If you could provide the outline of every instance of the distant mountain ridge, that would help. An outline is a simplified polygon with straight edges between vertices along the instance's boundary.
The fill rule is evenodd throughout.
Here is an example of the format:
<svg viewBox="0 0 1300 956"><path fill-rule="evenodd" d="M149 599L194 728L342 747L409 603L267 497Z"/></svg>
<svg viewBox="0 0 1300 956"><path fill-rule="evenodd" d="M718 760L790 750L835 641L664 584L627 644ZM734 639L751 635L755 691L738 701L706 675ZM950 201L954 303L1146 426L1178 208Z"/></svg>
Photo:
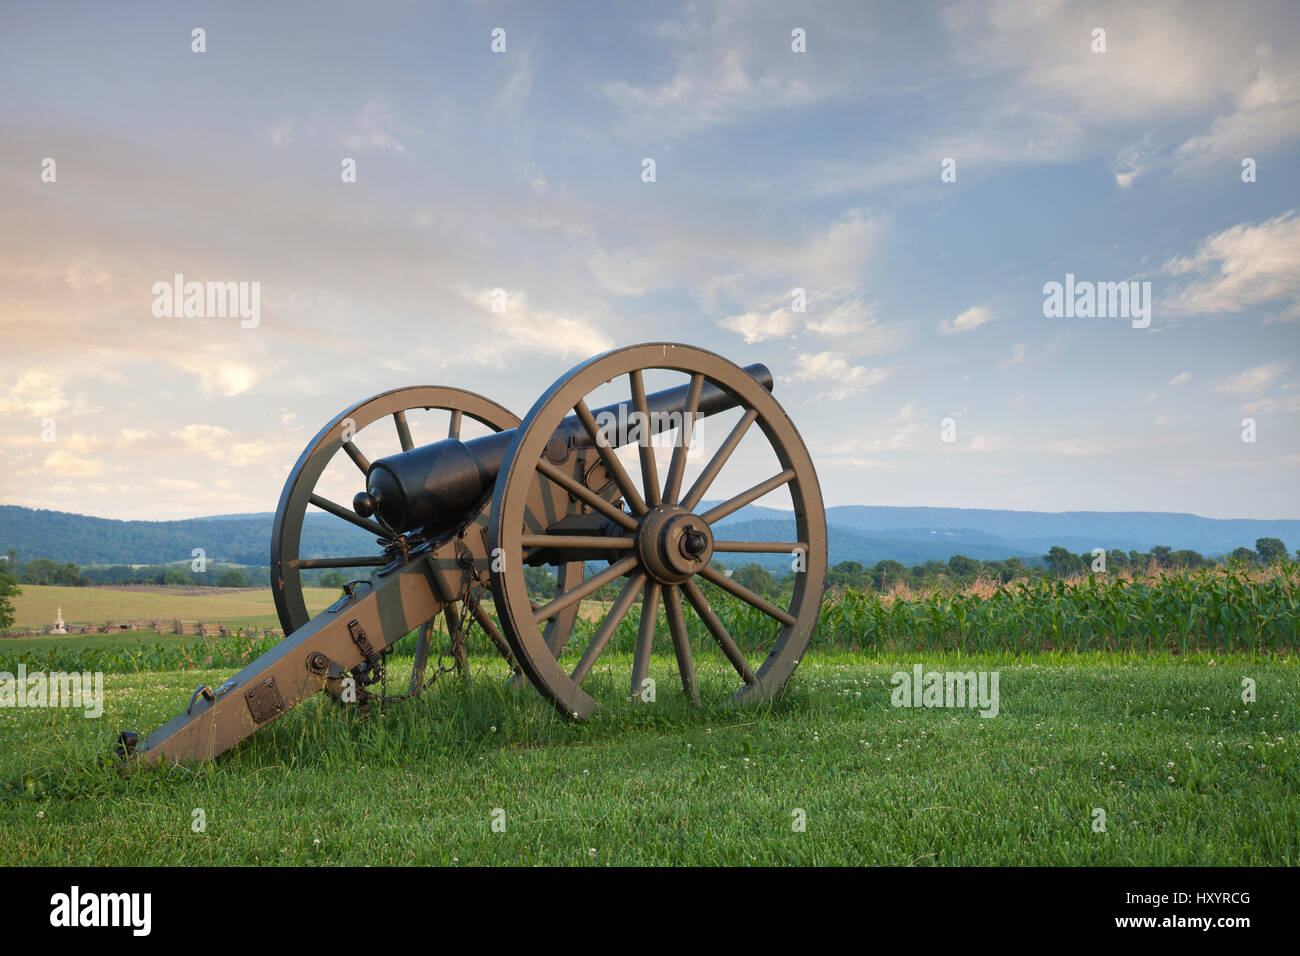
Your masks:
<svg viewBox="0 0 1300 956"><path fill-rule="evenodd" d="M1280 537L1293 552L1300 544L1300 520L1214 519L1188 514L1149 512L1028 512L1007 510L870 506L838 506L827 509L830 563L854 559L868 566L889 558L910 565L960 554L979 559L1038 558L1056 544L1078 553L1097 548L1147 551L1158 545L1198 551L1209 557L1252 545L1260 537ZM190 559L193 549L202 547L209 560L261 566L268 564L272 513L216 516L168 521L128 521L0 505L0 554L14 547L22 561L43 557L85 565L120 564L158 564ZM328 514L310 511L304 523L302 554L309 556L371 553L373 537ZM748 505L720 523L730 537L750 540L793 541L794 527L791 512ZM728 564L750 559L737 554Z"/></svg>

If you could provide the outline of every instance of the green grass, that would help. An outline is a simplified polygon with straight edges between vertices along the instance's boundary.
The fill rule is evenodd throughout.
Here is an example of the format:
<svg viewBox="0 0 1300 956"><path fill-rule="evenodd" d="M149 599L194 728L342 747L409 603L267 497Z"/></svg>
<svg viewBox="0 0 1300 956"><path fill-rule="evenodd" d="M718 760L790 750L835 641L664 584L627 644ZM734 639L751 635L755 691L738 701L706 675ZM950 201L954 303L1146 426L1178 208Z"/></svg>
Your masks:
<svg viewBox="0 0 1300 956"><path fill-rule="evenodd" d="M562 721L530 689L518 694L502 687L503 664L478 657L470 686L452 680L370 722L322 697L308 701L212 765L119 776L101 762L118 728L152 729L181 710L193 686L228 676L228 670L108 674L106 714L94 721L70 711L0 710L0 865L25 864L768 864L1300 864L1300 665L1285 656L1097 653L859 654L825 649L809 656L782 701L757 710L689 709L681 703L671 656L654 660L659 702L638 707L615 702L631 663L626 655L603 658L591 678L607 703L583 726ZM890 675L920 662L929 670L999 670L1001 715L987 720L970 711L895 709L890 704ZM700 670L706 699L720 699L725 665L705 654ZM1257 703L1242 704L1242 677L1257 681ZM1107 812L1106 833L1091 830L1093 808ZM206 811L206 833L191 831L194 809ZM794 810L806 811L807 831L791 831ZM494 808L505 810L505 832L491 829Z"/></svg>
<svg viewBox="0 0 1300 956"><path fill-rule="evenodd" d="M150 621L156 619L169 623L177 619L231 626L280 627L270 588L242 588L238 589L158 587L76 587L21 585L22 594L13 599L16 629L46 627L52 623L59 608L68 624L101 624L107 621ZM304 598L310 612L317 613L336 600L340 591L328 588L304 588Z"/></svg>

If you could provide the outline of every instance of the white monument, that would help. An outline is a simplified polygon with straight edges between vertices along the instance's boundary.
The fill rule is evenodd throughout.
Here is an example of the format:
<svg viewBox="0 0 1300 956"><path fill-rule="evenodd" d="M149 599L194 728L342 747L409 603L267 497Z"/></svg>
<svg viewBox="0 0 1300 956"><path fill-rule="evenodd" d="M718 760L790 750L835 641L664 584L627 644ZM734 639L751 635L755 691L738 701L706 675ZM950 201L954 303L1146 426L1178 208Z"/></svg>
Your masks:
<svg viewBox="0 0 1300 956"><path fill-rule="evenodd" d="M50 633L55 634L67 634L69 633L61 614L61 607L57 607L56 619Z"/></svg>

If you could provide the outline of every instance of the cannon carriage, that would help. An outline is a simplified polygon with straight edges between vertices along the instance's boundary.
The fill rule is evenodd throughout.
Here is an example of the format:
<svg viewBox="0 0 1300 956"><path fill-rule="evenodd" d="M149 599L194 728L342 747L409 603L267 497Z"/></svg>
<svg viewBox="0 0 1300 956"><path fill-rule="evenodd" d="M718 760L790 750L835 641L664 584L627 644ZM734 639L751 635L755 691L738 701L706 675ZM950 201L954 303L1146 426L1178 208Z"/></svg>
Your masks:
<svg viewBox="0 0 1300 956"><path fill-rule="evenodd" d="M656 343L616 349L579 364L545 392L522 419L480 395L454 388L423 386L388 391L347 409L322 429L290 471L275 517L271 546L272 592L286 637L220 687L196 689L185 711L142 741L133 731L119 735L118 753L144 761L211 760L317 692L368 699L395 642L418 630L411 694L423 687L435 619L444 618L455 656L463 654L465 630L478 625L513 666L517 682L527 681L566 717L582 720L598 705L584 685L620 623L641 603L628 695L636 699L648 674L661 608L685 697L698 703L700 693L686 614L690 608L734 671L734 703L769 699L784 687L808 647L823 598L827 548L824 509L813 463L797 431L773 395L772 373L761 364L742 368L713 353L680 344ZM788 554L796 576L790 599L776 603L735 581L711 563L714 555ZM300 556L303 525L309 505L363 529L375 537L373 553L315 557ZM784 541L731 540L719 522L780 489L788 491L795 534ZM701 580L732 594L770 621L772 637L760 662L748 657L709 602ZM304 601L302 572L311 568L375 568L369 579L350 582L336 603L312 618ZM350 460L364 480L350 507L325 496L318 487L327 466L341 455ZM687 465L693 434L706 418L735 410L739 418L704 462ZM448 414L446 438L417 446L407 416L431 408ZM772 472L718 481L731 464L740 476L753 464L733 456L747 438L765 445ZM371 462L363 452L366 428L386 428L390 421L402 450ZM555 595L539 602L529 596L526 567L553 568ZM581 654L564 652L583 612L594 627ZM647 376L680 379L680 384L647 394ZM711 489L725 485L746 488L719 501L707 498ZM613 389L628 397L592 408L593 397ZM618 591L612 602L598 601L597 594L612 584ZM483 434L462 440L462 430L472 421ZM671 435L667 450L653 439Z"/></svg>

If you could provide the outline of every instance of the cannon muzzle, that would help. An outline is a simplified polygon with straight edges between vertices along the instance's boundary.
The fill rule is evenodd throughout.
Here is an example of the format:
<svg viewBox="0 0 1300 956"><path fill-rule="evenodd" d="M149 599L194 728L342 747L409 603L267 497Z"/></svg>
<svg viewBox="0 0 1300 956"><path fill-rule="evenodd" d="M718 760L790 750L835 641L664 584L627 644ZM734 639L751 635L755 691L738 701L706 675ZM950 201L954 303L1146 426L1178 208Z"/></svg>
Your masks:
<svg viewBox="0 0 1300 956"><path fill-rule="evenodd" d="M354 497L353 508L362 517L378 516L386 526L400 533L422 528L429 535L451 530L482 501L495 482L506 452L515 436L515 429L509 429L464 442L450 438L374 461L367 472L367 490ZM629 442L628 433L649 437L681 426L689 389L685 385L646 395L648 421L633 430L624 426L638 419L630 401L616 403L593 410L593 416L608 443L616 447ZM548 446L562 460L570 448L592 447L592 437L574 414L561 422ZM701 391L697 417L706 417L738 406L733 396L707 381ZM754 364L743 369L770 392L774 379L766 365Z"/></svg>

